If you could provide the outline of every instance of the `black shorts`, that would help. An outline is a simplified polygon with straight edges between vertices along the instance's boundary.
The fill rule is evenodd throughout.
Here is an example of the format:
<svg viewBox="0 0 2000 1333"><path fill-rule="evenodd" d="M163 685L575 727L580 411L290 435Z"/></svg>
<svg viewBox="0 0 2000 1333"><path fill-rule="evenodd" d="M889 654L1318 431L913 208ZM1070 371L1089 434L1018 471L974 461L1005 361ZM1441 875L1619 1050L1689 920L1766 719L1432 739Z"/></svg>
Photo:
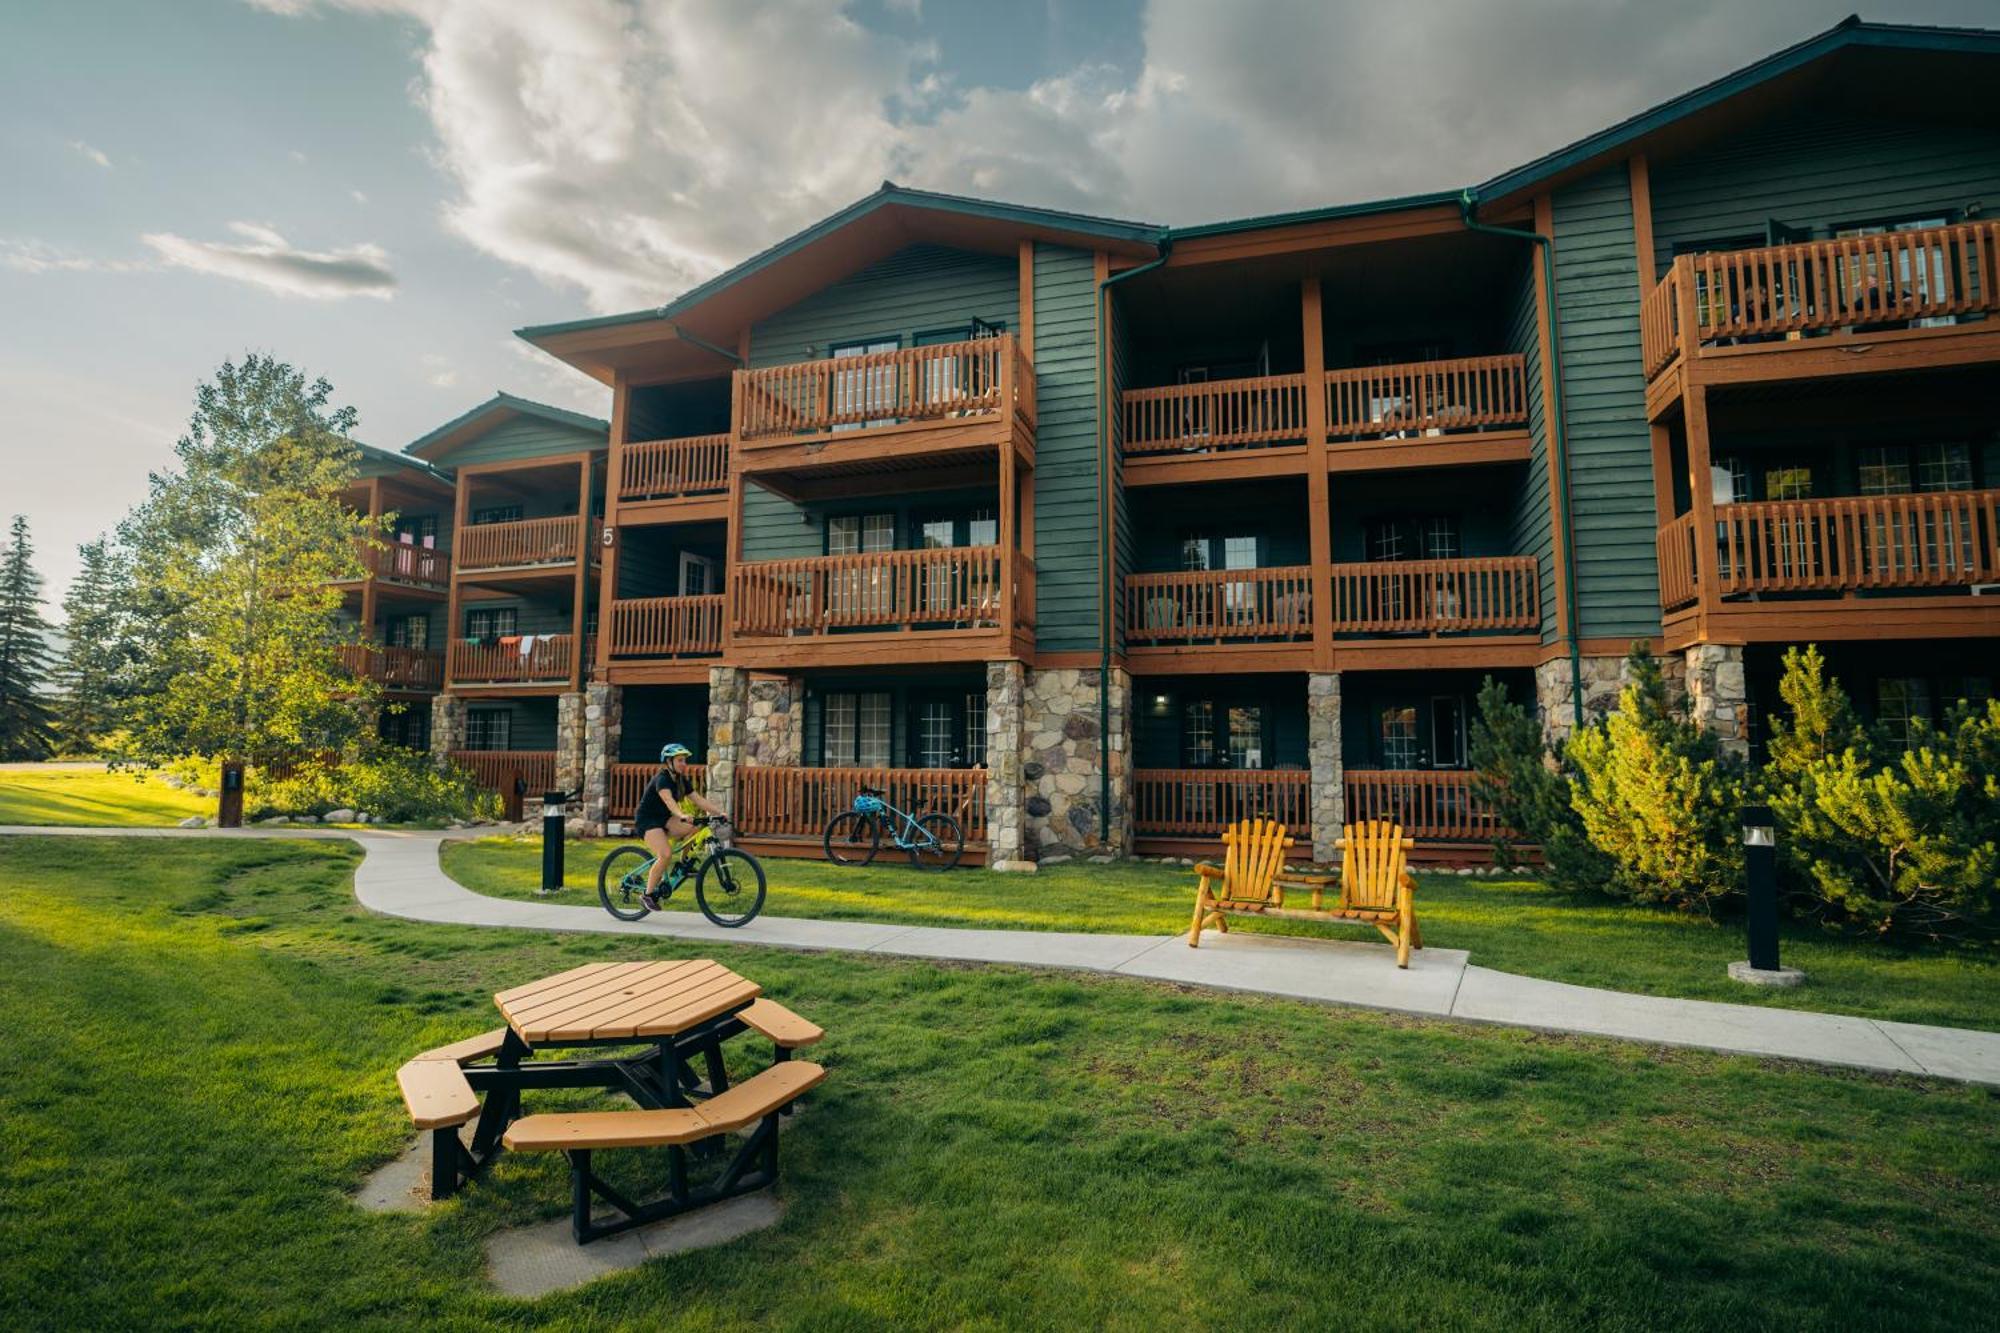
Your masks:
<svg viewBox="0 0 2000 1333"><path fill-rule="evenodd" d="M633 836L642 838L648 830L656 829L665 830L667 826L664 822L657 820L647 820L649 821L635 823L633 830Z"/></svg>

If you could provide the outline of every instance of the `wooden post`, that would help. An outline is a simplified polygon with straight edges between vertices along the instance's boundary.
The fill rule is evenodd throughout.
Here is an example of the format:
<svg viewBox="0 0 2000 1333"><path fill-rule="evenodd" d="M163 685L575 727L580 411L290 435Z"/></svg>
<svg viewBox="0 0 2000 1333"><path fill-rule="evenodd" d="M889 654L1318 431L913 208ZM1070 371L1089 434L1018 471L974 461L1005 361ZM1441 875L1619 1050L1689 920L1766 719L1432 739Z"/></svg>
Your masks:
<svg viewBox="0 0 2000 1333"><path fill-rule="evenodd" d="M1635 154L1627 161L1634 230L1637 274L1641 301L1650 293L1657 281L1654 256L1654 238L1648 161L1644 154Z"/></svg>
<svg viewBox="0 0 2000 1333"><path fill-rule="evenodd" d="M998 572L1001 593L999 627L1003 641L1010 643L1015 622L1016 521L1015 510L1017 483L1016 469L1018 460L1011 428L1000 444L999 501L999 525L1000 565Z"/></svg>
<svg viewBox="0 0 2000 1333"><path fill-rule="evenodd" d="M1019 243L1018 256L1018 321L1017 340L1022 351L1032 362L1034 335L1034 241L1024 240Z"/></svg>
<svg viewBox="0 0 2000 1333"><path fill-rule="evenodd" d="M1313 670L1326 673L1335 669L1329 460L1322 292L1318 277L1304 279L1301 285L1301 311L1303 340L1308 514L1311 576L1310 602L1313 619Z"/></svg>
<svg viewBox="0 0 2000 1333"><path fill-rule="evenodd" d="M1654 424L1650 426L1651 456L1656 504L1656 526L1663 529L1675 518L1673 477L1671 463L1671 432L1665 425Z"/></svg>
<svg viewBox="0 0 2000 1333"><path fill-rule="evenodd" d="M630 386L624 371L616 371L614 377L605 496L605 526L612 543L603 549L599 594L600 616L594 667L608 670L611 654L611 629L617 592L618 569L623 535L618 526L618 520L625 448L627 444Z"/></svg>
<svg viewBox="0 0 2000 1333"><path fill-rule="evenodd" d="M1554 376L1554 347L1558 332L1554 324L1554 293L1549 290L1546 267L1538 254L1529 261L1534 264L1536 303L1545 420L1546 500L1552 517L1551 528L1552 557L1556 567L1555 629L1557 638L1565 638L1569 632L1567 596L1563 592L1568 552L1568 517L1561 509L1561 491L1554 437L1559 424L1553 419L1559 402ZM1534 201L1535 231L1553 240L1553 214L1551 196L1543 192Z"/></svg>
<svg viewBox="0 0 2000 1333"><path fill-rule="evenodd" d="M583 673L583 653L588 583L588 563L591 556L591 500L593 461L588 451L579 456L580 483L576 569L573 582L572 637L570 672L570 690L575 691L582 689Z"/></svg>
<svg viewBox="0 0 2000 1333"><path fill-rule="evenodd" d="M728 469L726 559L723 572L723 646L725 662L733 650L737 620L737 571L743 560L744 481L741 469L742 431L745 371L739 368L732 373L731 424L728 445ZM750 336L746 328L740 340L746 354Z"/></svg>
<svg viewBox="0 0 2000 1333"><path fill-rule="evenodd" d="M463 635L460 613L461 589L461 569L457 554L468 518L471 477L461 468L454 477L454 514L451 538L453 547L447 604L447 622L444 635L445 665L444 685L447 690L453 682L450 671L451 645Z"/></svg>
<svg viewBox="0 0 2000 1333"><path fill-rule="evenodd" d="M377 611L377 565L380 553L371 548L368 554L368 565L364 572L360 615L364 642L375 642L377 635L376 617ZM381 478L375 477L369 481L369 534L371 541L380 541L379 522L381 515Z"/></svg>
<svg viewBox="0 0 2000 1333"><path fill-rule="evenodd" d="M1711 452L1708 426L1706 386L1691 383L1684 391L1684 413L1692 512L1696 516L1694 537L1697 587L1697 640L1706 640L1709 616L1719 598L1719 567L1711 474Z"/></svg>

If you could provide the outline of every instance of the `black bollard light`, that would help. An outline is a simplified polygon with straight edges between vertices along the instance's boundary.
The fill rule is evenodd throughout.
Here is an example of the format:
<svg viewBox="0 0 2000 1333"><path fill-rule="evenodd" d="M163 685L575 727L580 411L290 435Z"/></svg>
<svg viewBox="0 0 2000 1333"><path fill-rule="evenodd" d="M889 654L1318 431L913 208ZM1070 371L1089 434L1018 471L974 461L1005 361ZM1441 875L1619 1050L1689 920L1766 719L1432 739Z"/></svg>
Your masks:
<svg viewBox="0 0 2000 1333"><path fill-rule="evenodd" d="M552 894L560 891L564 886L564 852L565 806L570 794L558 791L544 791L542 795L542 880L539 893Z"/></svg>
<svg viewBox="0 0 2000 1333"><path fill-rule="evenodd" d="M1775 861L1775 827L1770 809L1760 804L1743 807L1741 818L1746 878L1748 951L1750 968L1774 973L1780 971Z"/></svg>

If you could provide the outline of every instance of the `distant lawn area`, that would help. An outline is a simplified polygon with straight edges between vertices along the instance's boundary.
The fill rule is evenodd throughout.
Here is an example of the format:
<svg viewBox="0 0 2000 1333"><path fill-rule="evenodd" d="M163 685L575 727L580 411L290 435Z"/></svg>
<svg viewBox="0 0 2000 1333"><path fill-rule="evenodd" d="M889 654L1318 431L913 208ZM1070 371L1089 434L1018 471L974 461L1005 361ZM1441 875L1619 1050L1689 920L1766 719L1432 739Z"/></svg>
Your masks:
<svg viewBox="0 0 2000 1333"><path fill-rule="evenodd" d="M564 1214L567 1187L559 1157L504 1158L462 1196L423 1215L369 1215L346 1200L368 1173L414 1141L393 1075L410 1053L494 1026L493 991L591 960L690 956L676 941L431 926L363 914L351 898L352 848L296 841L78 842L0 838L0 974L34 982L0 986L0 1305L8 1329L211 1327L846 1329L912 1328L1758 1328L1957 1330L1990 1324L2000 1295L2000 1121L1991 1089L1195 991L1129 979L731 946L699 946L826 1028L827 1082L784 1136L783 1220L773 1229L530 1303L489 1292L481 1244L495 1230ZM638 1181L665 1169L659 1154L624 1150L598 1163ZM732 1042L739 1075L769 1052ZM141 880L102 871L144 862ZM530 1111L577 1096L549 1092Z"/></svg>
<svg viewBox="0 0 2000 1333"><path fill-rule="evenodd" d="M1426 945L1470 950L1474 964L1559 981L1642 993L1838 1012L1901 1021L2000 1029L2000 948L1904 948L1788 923L1781 943L1785 963L1807 970L1810 983L1796 990L1766 991L1729 981L1725 966L1746 955L1742 926L1558 891L1537 879L1421 875L1417 903ZM1147 934L1186 931L1193 906L1193 875L1185 869L1146 864L1092 865L1073 861L1028 876L964 869L938 876L891 864L853 870L816 860L766 859L771 891L765 911L776 915L928 925ZM539 838L492 838L444 845L444 870L466 887L494 896L532 898L540 882ZM578 901L596 902L596 865L616 841L571 843L566 850L566 883ZM1292 921L1234 919L1232 929L1353 939L1378 939L1374 932ZM694 910L691 885L669 903L669 910Z"/></svg>
<svg viewBox="0 0 2000 1333"><path fill-rule="evenodd" d="M0 768L0 825L141 826L172 826L191 815L215 817L216 800L169 787L159 773L109 772L98 769L52 767L45 769Z"/></svg>

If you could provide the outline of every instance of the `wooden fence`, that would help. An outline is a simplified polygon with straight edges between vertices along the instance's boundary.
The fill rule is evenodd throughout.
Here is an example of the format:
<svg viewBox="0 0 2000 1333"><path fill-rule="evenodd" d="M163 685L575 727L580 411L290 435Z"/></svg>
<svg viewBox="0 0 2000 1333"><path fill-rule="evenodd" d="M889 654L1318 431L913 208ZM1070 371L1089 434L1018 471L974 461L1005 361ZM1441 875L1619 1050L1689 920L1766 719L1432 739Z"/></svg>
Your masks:
<svg viewBox="0 0 2000 1333"><path fill-rule="evenodd" d="M1490 806L1474 793L1472 772L1445 770L1347 770L1345 774L1345 818L1350 825L1365 820L1387 820L1402 824L1406 835L1420 842L1444 842L1491 843L1505 832Z"/></svg>
<svg viewBox="0 0 2000 1333"><path fill-rule="evenodd" d="M482 642L452 641L448 648L448 679L454 683L532 683L569 680L571 672L572 634L538 635L525 653L518 642Z"/></svg>
<svg viewBox="0 0 2000 1333"><path fill-rule="evenodd" d="M1216 643L1228 641L1308 639L1312 636L1312 570L1307 566L1220 571L1198 571L1130 574L1125 578L1127 639L1147 643Z"/></svg>
<svg viewBox="0 0 2000 1333"><path fill-rule="evenodd" d="M1721 593L1826 591L1959 586L2000 580L2000 490L1935 492L1803 501L1775 501L1715 506Z"/></svg>
<svg viewBox="0 0 2000 1333"><path fill-rule="evenodd" d="M1000 546L893 551L755 562L732 567L734 633L749 636L819 634L838 629L893 629L919 626L996 627L1002 622L1002 578L1008 563Z"/></svg>
<svg viewBox="0 0 2000 1333"><path fill-rule="evenodd" d="M719 434L628 443L620 451L619 498L626 501L638 501L726 491L728 483L728 435Z"/></svg>
<svg viewBox="0 0 2000 1333"><path fill-rule="evenodd" d="M819 839L831 817L851 808L855 796L863 785L881 790L890 804L915 815L937 810L957 816L969 843L987 840L985 768L946 769L762 766L739 765L735 775L735 820L745 835Z"/></svg>
<svg viewBox="0 0 2000 1333"><path fill-rule="evenodd" d="M1010 407L1028 424L1033 425L1035 388L1032 363L1011 335L786 364L735 373L737 434L746 442L777 440L803 433L996 415Z"/></svg>
<svg viewBox="0 0 2000 1333"><path fill-rule="evenodd" d="M436 650L369 644L341 645L339 656L344 667L354 674L394 690L436 690L443 685L444 653Z"/></svg>
<svg viewBox="0 0 2000 1333"><path fill-rule="evenodd" d="M579 520L574 515L465 526L458 534L456 556L461 571L574 563L578 552Z"/></svg>
<svg viewBox="0 0 2000 1333"><path fill-rule="evenodd" d="M491 751L455 750L448 753L451 760L472 772L481 787L508 795L514 792L517 780L525 785L524 790L531 797L555 787L556 751Z"/></svg>
<svg viewBox="0 0 2000 1333"><path fill-rule="evenodd" d="M1245 818L1264 817L1279 820L1305 848L1299 859L1310 858L1311 821L1310 774L1301 770L1137 769L1133 775L1134 832L1141 837L1218 838L1222 829Z"/></svg>
<svg viewBox="0 0 2000 1333"><path fill-rule="evenodd" d="M1504 426L1525 426L1527 417L1523 356L1511 354L1380 366L1330 370L1326 374L1326 409L1329 435L1334 438L1391 438L1410 435L1436 435Z"/></svg>
<svg viewBox="0 0 2000 1333"><path fill-rule="evenodd" d="M612 657L664 658L719 655L722 649L724 596L715 595L621 599L611 603L609 651Z"/></svg>
<svg viewBox="0 0 2000 1333"><path fill-rule="evenodd" d="M1538 560L1530 555L1464 559L1343 563L1332 566L1332 613L1335 633L1460 633L1480 631L1536 631L1540 625Z"/></svg>
<svg viewBox="0 0 2000 1333"><path fill-rule="evenodd" d="M659 763L618 763L611 766L608 816L614 819L628 821L634 817L639 799L647 785L660 768ZM697 791L707 793L707 765L690 763L687 769Z"/></svg>
<svg viewBox="0 0 2000 1333"><path fill-rule="evenodd" d="M1128 454L1240 448L1306 440L1305 377L1300 373L1128 390L1123 393L1123 449Z"/></svg>

